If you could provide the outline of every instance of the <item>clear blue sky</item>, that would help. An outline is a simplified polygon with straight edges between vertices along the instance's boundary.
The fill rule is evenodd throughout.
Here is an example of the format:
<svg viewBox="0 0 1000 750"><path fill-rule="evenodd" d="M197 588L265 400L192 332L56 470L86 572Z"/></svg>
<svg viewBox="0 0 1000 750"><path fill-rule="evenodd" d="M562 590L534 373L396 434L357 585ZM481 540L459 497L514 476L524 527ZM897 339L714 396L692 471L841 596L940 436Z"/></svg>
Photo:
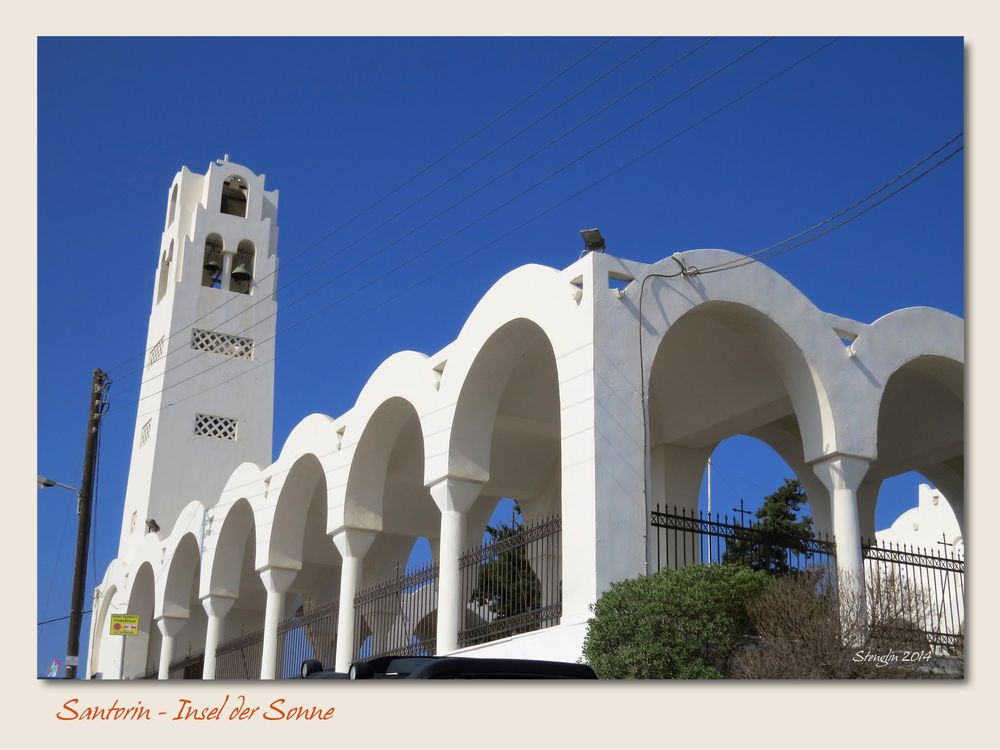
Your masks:
<svg viewBox="0 0 1000 750"><path fill-rule="evenodd" d="M571 102L408 212L280 295L274 451L298 421L310 412L343 413L379 362L399 349L432 352L452 340L476 301L501 274L528 261L563 267L579 256L581 227L600 226L614 254L650 262L682 249L717 246L747 253L802 230L856 200L964 128L962 39L843 39L677 140L457 266L450 264L700 118L824 43L822 39L775 39L640 125L429 253L415 271L392 274L357 296L283 335L284 328L461 228L761 41L728 37L715 41L378 258L282 315L280 300L300 295L390 242L572 127L704 40L667 38L652 45ZM225 153L267 177L269 188L279 189L279 254L284 263L597 46L601 39L43 39L39 40L38 472L69 484L79 484L90 373L142 353L168 186L182 164L198 172ZM925 304L964 315L963 160L958 157L895 199L841 230L770 263L824 310L869 322L897 308ZM356 239L652 40L613 39L551 85L365 216L296 262L296 274ZM112 368L111 411L104 427L96 521L95 582L116 552L135 412L138 373L119 378ZM38 493L38 620L67 614L76 519L72 494L51 488ZM737 439L722 446L716 460L731 480L713 484L721 505L742 495L752 504L789 473L774 454ZM916 501L916 474L886 483L876 512L879 529ZM38 628L38 672L65 655L66 622ZM373 307L438 268L441 274L388 305Z"/></svg>

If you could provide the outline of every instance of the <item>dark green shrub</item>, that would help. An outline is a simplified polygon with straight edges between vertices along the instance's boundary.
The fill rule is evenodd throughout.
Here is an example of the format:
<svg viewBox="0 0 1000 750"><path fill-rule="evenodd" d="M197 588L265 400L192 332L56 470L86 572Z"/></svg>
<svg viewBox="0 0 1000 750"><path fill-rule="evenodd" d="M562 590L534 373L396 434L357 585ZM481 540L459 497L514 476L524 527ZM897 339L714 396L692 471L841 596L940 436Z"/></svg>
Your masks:
<svg viewBox="0 0 1000 750"><path fill-rule="evenodd" d="M615 584L593 605L594 617L590 622L583 649L584 659L601 678L624 679L650 678L673 679L716 678L729 676L729 664L734 652L753 631L746 604L765 590L769 580L768 574L737 565L724 564L711 566L693 565Z"/></svg>

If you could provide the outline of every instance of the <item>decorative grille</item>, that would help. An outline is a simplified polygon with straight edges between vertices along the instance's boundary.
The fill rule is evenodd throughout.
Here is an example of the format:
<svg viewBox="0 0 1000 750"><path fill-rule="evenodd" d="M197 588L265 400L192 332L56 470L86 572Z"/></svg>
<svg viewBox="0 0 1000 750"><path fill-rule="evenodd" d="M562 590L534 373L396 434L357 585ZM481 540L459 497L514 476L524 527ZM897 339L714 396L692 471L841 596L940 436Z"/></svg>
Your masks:
<svg viewBox="0 0 1000 750"><path fill-rule="evenodd" d="M194 434L199 435L218 438L228 440L236 440L237 420L229 418L202 414L196 414Z"/></svg>
<svg viewBox="0 0 1000 750"><path fill-rule="evenodd" d="M165 347L165 337L161 336L157 344L152 347L149 352L148 366L152 366L155 362L163 356Z"/></svg>
<svg viewBox="0 0 1000 750"><path fill-rule="evenodd" d="M249 360L254 359L254 343L253 339L212 331L192 329L192 349L201 350Z"/></svg>
<svg viewBox="0 0 1000 750"><path fill-rule="evenodd" d="M141 429L140 436L140 446L144 445L148 442L151 432L151 419L145 423Z"/></svg>

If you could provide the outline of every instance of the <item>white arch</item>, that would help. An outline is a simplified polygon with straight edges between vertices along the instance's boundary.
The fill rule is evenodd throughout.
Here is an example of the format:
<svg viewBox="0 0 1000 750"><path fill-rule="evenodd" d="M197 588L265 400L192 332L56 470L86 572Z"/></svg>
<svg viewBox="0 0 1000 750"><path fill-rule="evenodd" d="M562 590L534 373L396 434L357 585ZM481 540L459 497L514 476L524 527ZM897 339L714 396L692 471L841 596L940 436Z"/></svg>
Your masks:
<svg viewBox="0 0 1000 750"><path fill-rule="evenodd" d="M751 264L740 269L739 273L720 273L666 280L654 277L647 282L642 301L642 341L644 382L648 383L658 354L674 326L688 315L715 315L757 337L766 351L793 404L803 441L803 451L807 461L835 452L850 452L850 435L842 433L840 420L833 417L849 410L851 385L836 376L847 358L843 344L825 315L784 278L762 264ZM696 250L682 254L689 266L708 268L712 265L744 257L724 250ZM645 273L677 274L679 263L668 258L648 268Z"/></svg>
<svg viewBox="0 0 1000 750"><path fill-rule="evenodd" d="M259 515L268 502L267 493L268 486L260 468L253 463L247 462L242 464L231 474L217 502L210 510L203 541L204 550L199 582L199 598L213 594L220 594L234 597L238 594L242 561L247 537L252 529L256 529L261 523ZM249 512L249 519L242 515L244 511Z"/></svg>

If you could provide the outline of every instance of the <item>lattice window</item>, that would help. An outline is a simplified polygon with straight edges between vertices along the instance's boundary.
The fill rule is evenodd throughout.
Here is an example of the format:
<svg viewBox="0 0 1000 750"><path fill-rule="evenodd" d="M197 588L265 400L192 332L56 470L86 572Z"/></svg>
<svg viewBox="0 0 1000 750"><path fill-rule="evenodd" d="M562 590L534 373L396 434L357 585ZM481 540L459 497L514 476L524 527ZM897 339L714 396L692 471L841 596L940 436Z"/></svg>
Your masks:
<svg viewBox="0 0 1000 750"><path fill-rule="evenodd" d="M148 441L150 437L151 431L151 419L145 423L141 429L140 434L140 446L144 446Z"/></svg>
<svg viewBox="0 0 1000 750"><path fill-rule="evenodd" d="M165 337L161 336L158 342L150 349L149 354L148 366L152 366L155 362L163 356L166 342Z"/></svg>
<svg viewBox="0 0 1000 750"><path fill-rule="evenodd" d="M192 349L207 351L250 360L254 359L254 343L253 339L212 331L192 329Z"/></svg>
<svg viewBox="0 0 1000 750"><path fill-rule="evenodd" d="M198 435L211 437L228 440L236 440L237 428L237 420L224 417L200 414L196 414L194 433Z"/></svg>

